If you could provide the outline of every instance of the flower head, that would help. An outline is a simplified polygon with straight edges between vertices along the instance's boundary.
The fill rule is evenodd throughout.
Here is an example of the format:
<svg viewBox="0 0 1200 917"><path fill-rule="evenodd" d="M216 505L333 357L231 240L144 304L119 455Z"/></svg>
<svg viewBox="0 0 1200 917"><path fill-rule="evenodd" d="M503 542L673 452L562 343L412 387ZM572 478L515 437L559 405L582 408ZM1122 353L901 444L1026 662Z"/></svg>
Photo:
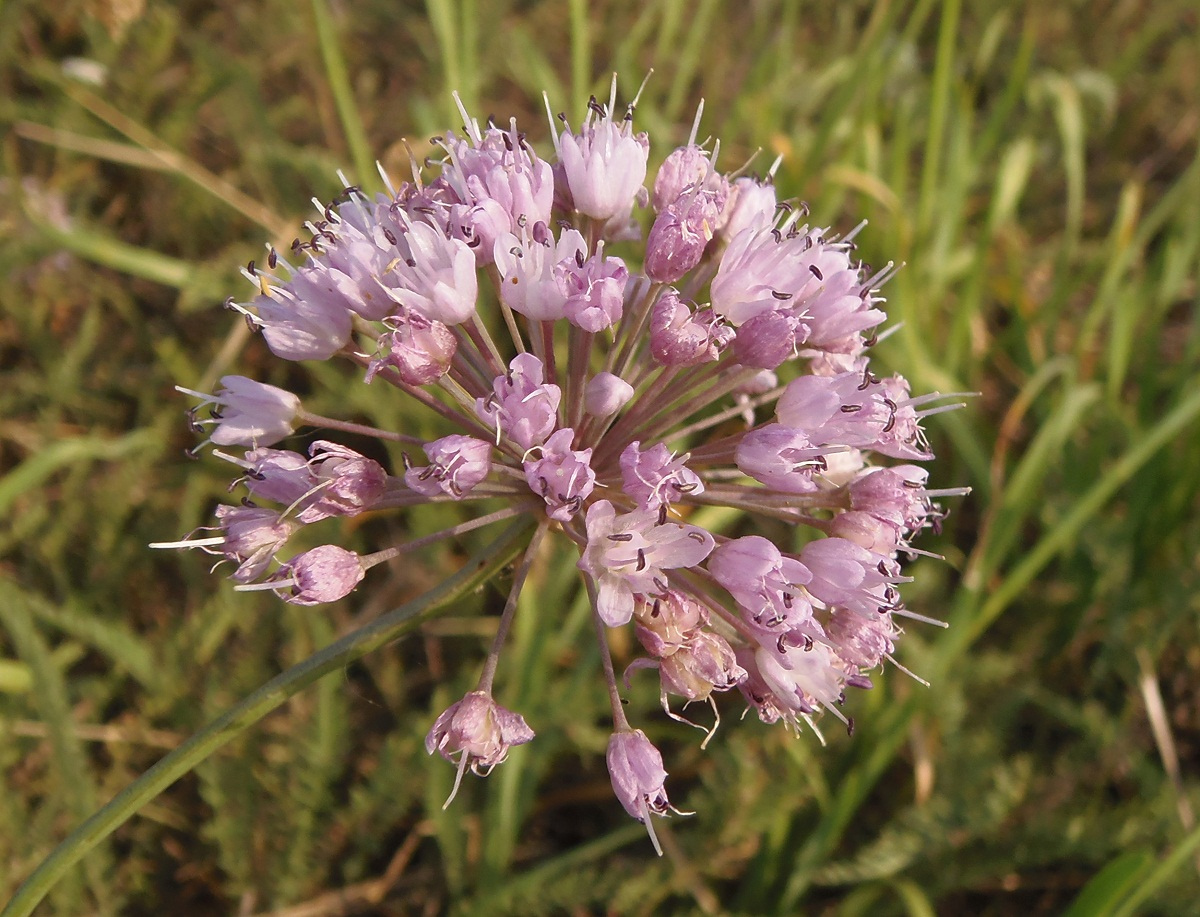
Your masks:
<svg viewBox="0 0 1200 917"><path fill-rule="evenodd" d="M233 305L283 360L346 360L382 398L407 399L410 411L381 410L379 416L424 416L409 429L380 428L310 413L288 391L229 375L211 397L196 393L212 416L191 418L219 446L244 446L244 457L217 453L237 466L253 503L217 509L217 525L169 546L201 548L233 562L237 589L265 589L296 605L336 601L353 592L370 568L435 541L524 515L534 533L516 568L478 687L436 719L426 748L482 773L534 736L524 720L491 699L498 656L540 548L554 536L573 546L593 610L615 726L606 757L615 794L630 814L646 823L668 811L662 755L626 718L603 629L633 624L644 655L625 670L657 669L665 711L670 696L717 706L716 696L736 687L764 721L812 726L823 710L841 718L848 688L869 688L869 672L894 658L901 617L930 621L904 608L900 592L910 541L943 518L937 499L966 491L928 489L930 449L921 420L953 405L935 404L940 395L913 395L905 378L872 373L869 346L885 316L880 288L893 268L872 272L856 259L854 237L807 225L807 208L782 201L772 178L718 172L718 143L697 143L699 111L688 142L666 156L647 193L649 139L634 127L634 105L618 106L615 81L607 104L593 99L578 129L555 127L553 158L543 160L515 123L482 127L463 110L463 133L437 137L442 160L374 198L349 185L309 226L312 237L244 272L254 285L250 302ZM338 519L448 500L477 510L446 530L362 552L329 542L285 559L279 556L301 528L320 525L327 539L367 539L370 527L337 529ZM402 445L404 468L388 467L336 441L340 432ZM777 544L740 521L737 530L707 527L735 513L807 533ZM273 447L303 423L330 431L303 452Z"/></svg>

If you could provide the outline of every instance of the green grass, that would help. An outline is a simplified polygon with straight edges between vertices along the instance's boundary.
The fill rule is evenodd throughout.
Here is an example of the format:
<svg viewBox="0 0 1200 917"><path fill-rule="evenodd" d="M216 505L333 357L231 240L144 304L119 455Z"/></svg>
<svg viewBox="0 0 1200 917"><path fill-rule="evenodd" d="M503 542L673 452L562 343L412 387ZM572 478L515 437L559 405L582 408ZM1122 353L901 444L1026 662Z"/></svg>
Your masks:
<svg viewBox="0 0 1200 917"><path fill-rule="evenodd" d="M1200 269L1200 24L1185 0L1031 5L953 2L803 4L699 2L499 4L465 0L180 4L72 3L54 14L30 0L7 0L0 24L0 618L0 902L91 814L116 796L101 822L116 828L53 885L42 913L268 913L309 902L312 913L1197 914L1200 627ZM310 656L447 579L483 541L472 535L371 580L338 606L304 610L233 590L198 557L147 550L206 522L229 477L219 461L182 458L191 440L173 384L203 387L230 370L296 389L312 409L413 430L426 421L333 368L281 366L218 305L243 287L236 267L298 233L312 198L334 194L338 167L371 186L374 159L402 175L407 137L422 157L430 135L457 124L452 89L478 114L512 115L546 149L541 90L571 115L617 71L630 84L654 67L638 116L662 156L685 136L700 97L725 168L786 154L777 184L839 229L870 219L858 241L868 262L906 262L886 291L897 331L876 356L924 389L980 392L966 410L932 419L935 486L971 485L940 536L921 543L948 559L915 563L907 604L952 622L949 631L909 627L899 656L933 684L928 690L890 669L854 700L855 736L829 728L829 747L730 716L704 753L690 730L662 717L651 679L635 680L629 709L665 752L674 802L697 815L664 823L662 860L612 798L604 768L605 703L585 605L568 557L535 566L498 678L498 700L522 711L539 735L485 781L470 779L445 813L451 769L425 755L421 739L436 713L472 686L504 588L471 591L409 635L360 657L323 656L333 673L298 693L253 693L292 665L292 688L318 677ZM348 547L403 527L416 536L447 525L457 509L440 507L344 530ZM150 791L119 794L172 748L182 749ZM72 77L76 57L107 68L101 87ZM235 706L230 732L184 741ZM617 638L618 668L634 652Z"/></svg>

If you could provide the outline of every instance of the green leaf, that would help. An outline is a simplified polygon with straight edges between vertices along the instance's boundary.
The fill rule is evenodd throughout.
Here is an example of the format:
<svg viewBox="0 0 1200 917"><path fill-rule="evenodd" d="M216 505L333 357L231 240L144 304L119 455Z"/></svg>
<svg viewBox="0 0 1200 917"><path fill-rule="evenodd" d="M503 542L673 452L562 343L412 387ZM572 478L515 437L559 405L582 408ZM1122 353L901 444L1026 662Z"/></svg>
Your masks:
<svg viewBox="0 0 1200 917"><path fill-rule="evenodd" d="M1062 917L1108 917L1113 914L1118 903L1150 870L1154 862L1154 854L1145 850L1131 850L1122 854L1110 862L1084 886Z"/></svg>

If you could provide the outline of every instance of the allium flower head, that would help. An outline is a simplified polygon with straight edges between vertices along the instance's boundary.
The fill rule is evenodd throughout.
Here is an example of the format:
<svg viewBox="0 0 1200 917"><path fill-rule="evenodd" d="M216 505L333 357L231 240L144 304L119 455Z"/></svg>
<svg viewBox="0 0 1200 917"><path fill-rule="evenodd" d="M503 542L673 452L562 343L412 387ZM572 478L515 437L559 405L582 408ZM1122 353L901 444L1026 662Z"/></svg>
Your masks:
<svg viewBox="0 0 1200 917"><path fill-rule="evenodd" d="M238 376L227 376L191 417L216 445L247 450L219 456L235 465L249 494L243 505L218 508L217 524L170 546L200 548L231 562L237 588L271 591L287 602L312 606L351 595L374 566L437 540L524 516L533 533L520 561L477 689L437 718L426 746L483 773L534 735L522 717L491 699L497 659L536 555L554 541L570 546L592 605L615 728L606 757L615 792L629 814L647 823L669 811L661 753L626 718L604 630L633 624L645 657L627 660L626 677L654 668L667 715L689 723L671 704L708 703L736 687L763 720L800 728L826 710L841 718L848 688L869 688L869 673L894 657L902 617L930 621L904 608L900 591L911 540L943 518L937 499L966 491L927 489L932 452L920 424L942 395L912 395L904 377L874 374L869 349L885 316L880 288L892 266L873 272L856 258L853 236L807 225L807 207L780 200L773 177L726 176L717 169L718 143L698 142L699 112L687 143L666 155L647 192L650 140L634 128L634 105L618 106L615 81L607 103L592 100L577 130L554 124L550 160L515 125L482 127L463 110L462 132L440 136L441 162L373 198L350 185L307 226L312 236L244 271L254 288L247 303L232 303L282 360L344 360L382 398L407 400L409 409L381 411L381 416L425 416L410 429L384 429L309 413L294 394ZM446 501L475 510L465 522L421 538L352 551L339 518ZM396 446L390 468L337 442L342 432ZM752 519L771 519L806 534L780 544L753 532ZM303 425L327 430L305 453L275 446ZM740 513L737 535L702 523Z"/></svg>

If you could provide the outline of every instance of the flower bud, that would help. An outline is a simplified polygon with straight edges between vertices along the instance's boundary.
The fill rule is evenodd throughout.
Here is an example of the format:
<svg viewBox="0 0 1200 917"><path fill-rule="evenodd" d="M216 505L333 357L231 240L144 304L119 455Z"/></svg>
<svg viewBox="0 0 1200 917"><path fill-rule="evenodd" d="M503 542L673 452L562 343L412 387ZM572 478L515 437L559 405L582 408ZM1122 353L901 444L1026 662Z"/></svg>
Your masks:
<svg viewBox="0 0 1200 917"><path fill-rule="evenodd" d="M270 579L277 594L287 602L300 605L317 605L335 601L348 595L364 577L365 570L358 555L335 545L322 545L298 555L278 570Z"/></svg>
<svg viewBox="0 0 1200 917"><path fill-rule="evenodd" d="M751 318L737 331L733 349L734 357L742 364L753 368L773 370L796 354L795 338L800 322L792 314L780 311L762 312Z"/></svg>
<svg viewBox="0 0 1200 917"><path fill-rule="evenodd" d="M620 377L608 372L601 372L592 378L587 384L584 397L585 412L599 418L609 417L625 406L633 396L634 390L632 386Z"/></svg>

